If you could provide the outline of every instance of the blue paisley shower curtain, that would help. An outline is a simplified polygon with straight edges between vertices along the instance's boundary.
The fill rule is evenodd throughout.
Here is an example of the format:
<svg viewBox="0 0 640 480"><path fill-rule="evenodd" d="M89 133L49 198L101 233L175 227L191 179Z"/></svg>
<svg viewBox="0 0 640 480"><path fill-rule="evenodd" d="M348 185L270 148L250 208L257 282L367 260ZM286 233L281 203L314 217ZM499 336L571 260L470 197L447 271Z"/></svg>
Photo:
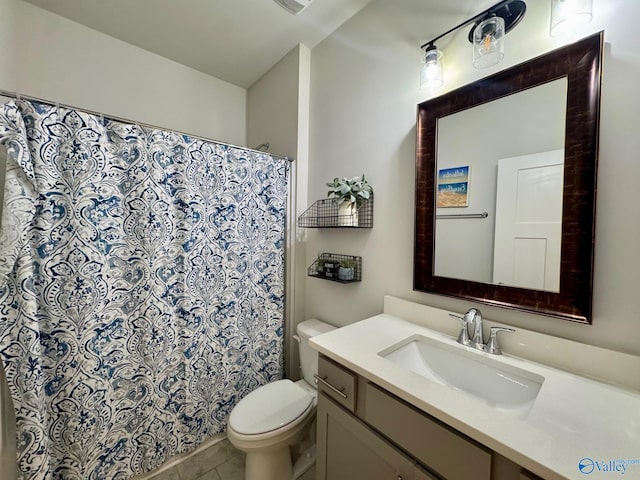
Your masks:
<svg viewBox="0 0 640 480"><path fill-rule="evenodd" d="M282 376L283 350L285 214L289 163L260 153L159 130L107 120L87 113L33 102L18 101L0 106L0 141L7 147L9 156L0 242L0 356L6 371L17 417L19 470L22 479L124 479L155 468L175 454L191 450L208 437L224 430L229 412L248 391Z"/></svg>

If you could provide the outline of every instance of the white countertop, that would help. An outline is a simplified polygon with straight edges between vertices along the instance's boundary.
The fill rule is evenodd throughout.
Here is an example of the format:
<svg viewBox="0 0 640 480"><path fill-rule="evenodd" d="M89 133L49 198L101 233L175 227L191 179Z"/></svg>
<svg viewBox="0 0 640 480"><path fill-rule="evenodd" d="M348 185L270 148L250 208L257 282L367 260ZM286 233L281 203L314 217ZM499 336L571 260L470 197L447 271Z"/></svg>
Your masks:
<svg viewBox="0 0 640 480"><path fill-rule="evenodd" d="M433 382L382 357L378 353L413 335L421 335L461 348L452 337L388 314L381 314L310 339L312 347L401 398L409 403L545 479L596 479L619 478L622 472L604 472L605 468L620 465L620 461L634 461L638 464L629 464L622 479L640 479L640 394L585 378L506 354L490 358L542 375L545 379L531 410L526 418L518 419L496 410L474 397ZM598 462L602 470L586 475L579 471L578 464L584 457ZM478 355L489 355L478 351Z"/></svg>

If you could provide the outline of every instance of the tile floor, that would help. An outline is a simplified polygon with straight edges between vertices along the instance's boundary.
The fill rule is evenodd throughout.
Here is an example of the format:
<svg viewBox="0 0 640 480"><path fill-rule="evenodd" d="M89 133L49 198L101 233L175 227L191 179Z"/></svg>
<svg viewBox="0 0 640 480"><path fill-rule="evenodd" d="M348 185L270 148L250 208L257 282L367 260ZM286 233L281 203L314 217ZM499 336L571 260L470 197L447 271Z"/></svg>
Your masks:
<svg viewBox="0 0 640 480"><path fill-rule="evenodd" d="M244 480L244 454L233 447L228 440L225 439L208 448L189 457L182 462L170 468L151 476L138 477L139 479L152 480ZM298 480L315 480L315 468L311 468Z"/></svg>

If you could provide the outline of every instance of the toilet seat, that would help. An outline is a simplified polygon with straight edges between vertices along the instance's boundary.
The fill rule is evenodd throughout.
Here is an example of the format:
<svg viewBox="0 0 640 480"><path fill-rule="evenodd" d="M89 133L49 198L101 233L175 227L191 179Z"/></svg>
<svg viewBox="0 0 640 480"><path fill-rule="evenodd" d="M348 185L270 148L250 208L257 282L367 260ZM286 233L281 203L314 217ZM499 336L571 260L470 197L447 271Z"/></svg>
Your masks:
<svg viewBox="0 0 640 480"><path fill-rule="evenodd" d="M241 436L261 436L281 429L291 424L296 424L303 420L308 412L313 408L313 397L298 385L289 380L285 379L265 385L255 390L240 401L232 411L229 420L229 428Z"/></svg>

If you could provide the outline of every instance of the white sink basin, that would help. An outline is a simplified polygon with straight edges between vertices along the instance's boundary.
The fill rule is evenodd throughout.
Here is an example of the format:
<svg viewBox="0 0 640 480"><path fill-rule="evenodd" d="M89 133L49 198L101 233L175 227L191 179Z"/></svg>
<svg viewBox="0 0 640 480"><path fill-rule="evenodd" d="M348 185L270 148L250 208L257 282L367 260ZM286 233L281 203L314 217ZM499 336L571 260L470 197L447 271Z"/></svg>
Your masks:
<svg viewBox="0 0 640 480"><path fill-rule="evenodd" d="M496 409L518 418L526 418L544 381L544 377L497 360L484 353L463 346L451 345L418 335L414 335L382 351L379 355L407 369L435 382L471 395Z"/></svg>

